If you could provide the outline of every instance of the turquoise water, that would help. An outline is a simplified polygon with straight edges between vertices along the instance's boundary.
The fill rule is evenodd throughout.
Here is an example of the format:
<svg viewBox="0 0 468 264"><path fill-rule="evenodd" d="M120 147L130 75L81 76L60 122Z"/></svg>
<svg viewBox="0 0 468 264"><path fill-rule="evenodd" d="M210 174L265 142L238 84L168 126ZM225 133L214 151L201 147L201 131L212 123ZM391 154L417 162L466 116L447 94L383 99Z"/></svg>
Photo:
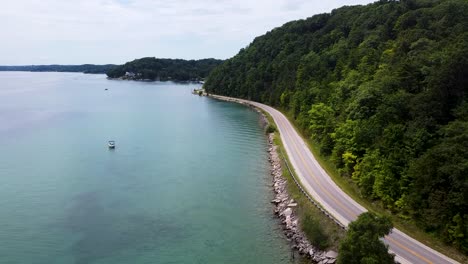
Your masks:
<svg viewBox="0 0 468 264"><path fill-rule="evenodd" d="M256 112L239 105L191 95L190 91L199 85L164 83L153 83L106 80L105 75L89 75L69 73L36 73L2 72L0 79L0 263L245 263L290 263L290 250L272 213L272 207L269 202L273 196L266 153L266 141ZM117 146L114 151L108 149L107 140L115 140Z"/></svg>

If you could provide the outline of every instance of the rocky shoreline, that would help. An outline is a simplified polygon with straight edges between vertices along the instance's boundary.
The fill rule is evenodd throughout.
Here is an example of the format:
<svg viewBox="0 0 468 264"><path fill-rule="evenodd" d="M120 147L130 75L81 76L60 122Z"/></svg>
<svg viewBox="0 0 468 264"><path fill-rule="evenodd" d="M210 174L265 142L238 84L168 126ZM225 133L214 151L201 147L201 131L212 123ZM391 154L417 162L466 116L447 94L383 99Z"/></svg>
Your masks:
<svg viewBox="0 0 468 264"><path fill-rule="evenodd" d="M299 220L294 210L297 205L287 192L287 180L282 177L282 169L279 155L277 149L278 147L273 143L274 133L270 133L268 136L268 151L269 155L268 159L271 164L271 174L273 177L273 187L275 194L275 199L271 200L275 207L274 213L277 214L281 221L285 235L292 244L292 248L297 251L302 255L309 258L316 263L321 264L331 264L336 263L337 253L333 251L322 251L311 245L306 236L300 229Z"/></svg>
<svg viewBox="0 0 468 264"><path fill-rule="evenodd" d="M338 255L335 251L322 251L312 245L307 238L305 234L300 228L299 222L300 220L295 212L294 208L297 207L297 203L291 198L287 190L287 180L283 177L282 172L281 160L277 149L279 148L274 143L274 133L270 133L268 136L268 159L271 165L271 174L273 177L273 190L275 193L275 198L271 201L275 207L274 212L279 218L283 226L283 231L289 242L291 242L291 246L293 250L297 250L301 255L309 259L314 263L321 264L331 264L335 263ZM260 115L260 121L262 126L266 128L269 123L268 119L262 111L256 107L244 101L234 99L222 96L210 95L210 96L221 100L234 102L246 105L256 110Z"/></svg>

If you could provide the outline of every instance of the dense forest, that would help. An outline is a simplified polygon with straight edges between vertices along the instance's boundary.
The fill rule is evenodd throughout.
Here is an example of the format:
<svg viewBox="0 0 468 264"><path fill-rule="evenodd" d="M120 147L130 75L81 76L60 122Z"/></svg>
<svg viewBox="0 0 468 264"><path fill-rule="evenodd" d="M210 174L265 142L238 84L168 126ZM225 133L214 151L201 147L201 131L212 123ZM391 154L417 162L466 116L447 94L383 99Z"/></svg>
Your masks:
<svg viewBox="0 0 468 264"><path fill-rule="evenodd" d="M16 66L0 66L0 71L20 71L41 72L78 72L98 74L103 74L116 67L116 65L109 64L103 65L84 64L82 65L38 65Z"/></svg>
<svg viewBox="0 0 468 264"><path fill-rule="evenodd" d="M303 20L290 22L259 37L235 56L213 70L204 86L209 93L245 98L273 105L288 113L301 130L319 146L322 154L332 160L343 177L348 177L356 183L362 195L405 219L413 221L428 232L436 235L468 254L468 104L467 100L468 84L468 0L437 1L433 0L403 0L398 1L381 1L364 6L347 6Z"/></svg>
<svg viewBox="0 0 468 264"><path fill-rule="evenodd" d="M156 80L165 81L169 80L178 81L198 81L204 79L210 72L213 68L221 64L224 61L213 59L192 60L172 59L160 59L147 57L128 62L107 72L107 75L111 78L120 78L142 80Z"/></svg>

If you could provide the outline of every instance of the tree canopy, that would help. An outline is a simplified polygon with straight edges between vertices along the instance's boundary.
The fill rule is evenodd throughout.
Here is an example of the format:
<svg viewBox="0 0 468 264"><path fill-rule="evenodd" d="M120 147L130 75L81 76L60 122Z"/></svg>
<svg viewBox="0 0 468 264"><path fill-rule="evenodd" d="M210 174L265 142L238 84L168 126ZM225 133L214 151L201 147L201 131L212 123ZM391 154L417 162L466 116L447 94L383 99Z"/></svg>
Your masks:
<svg viewBox="0 0 468 264"><path fill-rule="evenodd" d="M342 176L351 178L359 188L362 196L379 203L388 210L406 219L412 219L425 230L439 236L468 254L468 103L466 99L468 88L468 2L464 0L412 0L390 1L383 0L364 6L347 6L303 20L292 21L257 38L235 56L214 69L203 86L210 93L244 98L276 106L290 115L298 126L320 146L321 153L333 161Z"/></svg>
<svg viewBox="0 0 468 264"><path fill-rule="evenodd" d="M395 264L394 256L388 252L388 248L380 239L389 233L392 228L391 221L385 217L381 217L369 212L368 212L362 214L353 222L349 226L346 236L339 245L339 253L337 261L338 264Z"/></svg>

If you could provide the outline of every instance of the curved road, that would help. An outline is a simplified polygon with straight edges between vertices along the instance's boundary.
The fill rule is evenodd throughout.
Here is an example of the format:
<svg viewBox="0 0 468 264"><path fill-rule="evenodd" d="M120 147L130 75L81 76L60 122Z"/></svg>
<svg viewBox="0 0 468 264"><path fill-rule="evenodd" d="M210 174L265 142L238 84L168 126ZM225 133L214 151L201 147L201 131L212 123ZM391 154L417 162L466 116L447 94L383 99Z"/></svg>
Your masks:
<svg viewBox="0 0 468 264"><path fill-rule="evenodd" d="M346 226L357 218L361 213L368 211L356 202L339 188L331 179L329 175L323 170L309 149L304 141L294 128L286 117L279 111L271 107L260 103L239 99L220 96L212 96L219 99L250 104L262 109L270 114L277 125L284 146L291 163L303 186L317 202L340 222ZM397 229L394 228L389 235L385 237L384 242L389 245L390 251L396 254L396 260L402 263L426 264L431 263L436 264L453 263L457 262L413 239Z"/></svg>

